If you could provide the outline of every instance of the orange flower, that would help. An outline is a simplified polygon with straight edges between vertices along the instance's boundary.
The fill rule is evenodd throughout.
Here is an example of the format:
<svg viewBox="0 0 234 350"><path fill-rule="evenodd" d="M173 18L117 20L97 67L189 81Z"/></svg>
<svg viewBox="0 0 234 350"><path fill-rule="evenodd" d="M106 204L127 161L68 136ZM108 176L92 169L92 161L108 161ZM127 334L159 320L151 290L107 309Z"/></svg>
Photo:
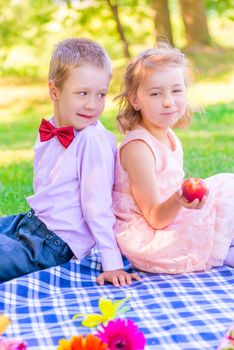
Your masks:
<svg viewBox="0 0 234 350"><path fill-rule="evenodd" d="M101 339L94 335L89 334L91 335L87 335L84 339L82 335L77 336L73 336L70 340L62 339L60 341L57 350L107 350L107 344L102 342Z"/></svg>

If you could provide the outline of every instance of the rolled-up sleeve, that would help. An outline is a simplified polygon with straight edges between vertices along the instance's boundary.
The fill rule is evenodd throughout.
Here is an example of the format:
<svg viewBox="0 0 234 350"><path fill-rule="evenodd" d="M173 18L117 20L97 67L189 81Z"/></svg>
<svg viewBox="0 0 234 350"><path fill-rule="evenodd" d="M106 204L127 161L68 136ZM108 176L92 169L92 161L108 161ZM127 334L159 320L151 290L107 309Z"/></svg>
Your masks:
<svg viewBox="0 0 234 350"><path fill-rule="evenodd" d="M123 268L123 264L122 257L117 244L113 230L115 219L112 208L112 190L114 178L114 165L115 161L113 148L106 134L104 133L93 133L87 138L78 151L81 157L79 167L81 199L81 203L84 219L95 241L100 254L103 271Z"/></svg>

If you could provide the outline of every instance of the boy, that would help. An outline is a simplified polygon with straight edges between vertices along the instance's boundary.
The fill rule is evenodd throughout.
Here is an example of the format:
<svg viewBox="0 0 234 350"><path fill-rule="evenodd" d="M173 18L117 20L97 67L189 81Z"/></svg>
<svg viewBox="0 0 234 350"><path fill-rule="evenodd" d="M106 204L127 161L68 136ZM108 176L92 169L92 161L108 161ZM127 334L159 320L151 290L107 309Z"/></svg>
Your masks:
<svg viewBox="0 0 234 350"><path fill-rule="evenodd" d="M97 279L97 283L103 285L105 281L110 282L117 286L123 286L131 283L132 279L139 279L138 275L126 273L123 269L122 258L113 233L114 217L112 210L112 199L111 195L113 183L114 163L116 148L115 140L112 134L106 130L98 120L103 111L111 77L111 63L106 51L98 44L90 40L75 38L66 40L58 44L53 53L50 64L49 79L49 91L54 109L54 114L50 121L43 119L39 129L39 135L34 148L35 153L34 162L34 194L26 199L31 209L28 213L10 216L0 219L0 281L5 281L21 275L60 264L70 260L74 255L80 260L89 254L92 248L96 244L99 251L104 272Z"/></svg>

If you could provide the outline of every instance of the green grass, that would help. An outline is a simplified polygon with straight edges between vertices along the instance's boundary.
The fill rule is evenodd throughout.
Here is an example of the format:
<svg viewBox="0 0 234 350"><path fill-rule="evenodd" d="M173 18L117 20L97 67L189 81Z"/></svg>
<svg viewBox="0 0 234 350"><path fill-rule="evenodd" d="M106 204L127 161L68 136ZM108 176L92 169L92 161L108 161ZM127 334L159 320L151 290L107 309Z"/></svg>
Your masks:
<svg viewBox="0 0 234 350"><path fill-rule="evenodd" d="M24 198L32 193L32 178L33 174L31 161L22 161L19 163L13 164L6 166L0 168L0 189L1 205L0 216L8 215L22 212L28 209Z"/></svg>
<svg viewBox="0 0 234 350"><path fill-rule="evenodd" d="M186 176L192 176L207 177L220 172L234 172L233 152L234 136L233 124L234 106L233 98L234 82L234 61L233 50L224 50L221 55L219 51L214 58L214 63L211 62L212 54L207 52L191 54L191 58L198 66L203 67L203 73L198 77L192 89L192 99L204 111L195 114L193 124L185 129L177 132L184 146L184 156ZM0 216L16 213L27 210L27 205L24 198L32 193L33 163L33 145L37 135L37 131L41 118L51 116L52 108L50 104L45 81L23 81L16 78L5 79L0 84L1 107L0 116L0 133L1 137L0 150L0 195L1 201ZM118 93L123 70L120 66L116 72L111 88L111 94L108 101L106 110L101 119L107 128L114 132L119 143L122 137L116 129L115 118L117 110L117 105L111 102L114 95Z"/></svg>
<svg viewBox="0 0 234 350"><path fill-rule="evenodd" d="M186 176L189 177L191 176L206 177L223 172L234 172L233 150L234 138L233 122L234 102L225 104L221 103L216 105L208 106L205 110L205 115L195 115L193 124L188 129L180 130L178 133L183 144L184 148L184 157Z"/></svg>

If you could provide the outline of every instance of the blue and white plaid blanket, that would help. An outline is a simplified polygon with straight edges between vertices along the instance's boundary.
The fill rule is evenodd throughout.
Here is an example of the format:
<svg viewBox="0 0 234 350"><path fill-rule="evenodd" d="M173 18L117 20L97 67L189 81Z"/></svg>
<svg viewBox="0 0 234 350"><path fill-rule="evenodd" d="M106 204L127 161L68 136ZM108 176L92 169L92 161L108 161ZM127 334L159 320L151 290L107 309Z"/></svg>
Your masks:
<svg viewBox="0 0 234 350"><path fill-rule="evenodd" d="M28 275L0 285L0 311L9 316L12 321L5 334L10 338L25 339L30 349L55 350L60 338L69 338L73 335L95 332L82 326L80 318L71 319L76 313L99 313L98 302L100 297L115 300L121 299L127 296L131 299L126 303L132 309L122 316L133 320L144 334L147 340L146 350L209 350L216 349L221 338L234 320L234 269L226 267L215 268L208 272L174 275L150 274L141 273L142 279L127 287L118 288L108 285L101 287L97 286L95 282L96 277L100 272L100 263L97 254L79 263L75 260L60 266ZM130 269L129 264L125 262L126 269Z"/></svg>

